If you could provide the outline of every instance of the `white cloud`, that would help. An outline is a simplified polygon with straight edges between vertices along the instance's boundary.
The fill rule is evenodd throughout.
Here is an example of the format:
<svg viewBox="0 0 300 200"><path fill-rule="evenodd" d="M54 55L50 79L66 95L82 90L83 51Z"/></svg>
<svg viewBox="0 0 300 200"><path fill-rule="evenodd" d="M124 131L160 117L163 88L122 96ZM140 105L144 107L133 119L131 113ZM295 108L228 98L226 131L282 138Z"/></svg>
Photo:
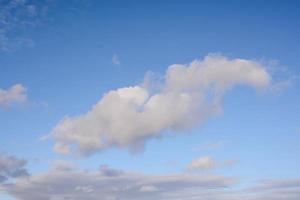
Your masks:
<svg viewBox="0 0 300 200"><path fill-rule="evenodd" d="M6 90L0 89L0 107L5 108L7 108L13 105L14 104L22 104L26 102L27 100L27 90L23 85L19 84L15 84Z"/></svg>
<svg viewBox="0 0 300 200"><path fill-rule="evenodd" d="M201 157L194 160L187 166L188 171L189 170L205 170L214 169L217 165L216 161L211 157L209 156L203 156L205 157Z"/></svg>
<svg viewBox="0 0 300 200"><path fill-rule="evenodd" d="M120 65L120 60L117 54L114 54L112 58L112 64L116 65Z"/></svg>
<svg viewBox="0 0 300 200"><path fill-rule="evenodd" d="M147 78L147 84L143 84L134 86L121 88L107 92L91 110L86 113L76 117L65 117L55 126L50 135L56 140L55 150L60 153L78 153L82 155L86 155L112 147L127 148L133 150L141 149L148 138L161 136L165 130L172 130L179 132L198 126L211 117L219 113L222 109L222 100L226 92L233 87L237 85L245 85L253 87L260 90L269 87L272 78L263 65L255 61L242 59L231 59L218 55L208 55L202 60L195 60L188 65L178 64L172 65L168 68L161 86L158 91L153 92L152 88L146 87L150 85Z"/></svg>
<svg viewBox="0 0 300 200"><path fill-rule="evenodd" d="M204 157L200 157L193 160L187 165L186 169L189 171L207 170L211 170L216 168L225 167L233 167L239 162L236 160L226 160L221 162L217 162L215 159L210 156L202 156Z"/></svg>

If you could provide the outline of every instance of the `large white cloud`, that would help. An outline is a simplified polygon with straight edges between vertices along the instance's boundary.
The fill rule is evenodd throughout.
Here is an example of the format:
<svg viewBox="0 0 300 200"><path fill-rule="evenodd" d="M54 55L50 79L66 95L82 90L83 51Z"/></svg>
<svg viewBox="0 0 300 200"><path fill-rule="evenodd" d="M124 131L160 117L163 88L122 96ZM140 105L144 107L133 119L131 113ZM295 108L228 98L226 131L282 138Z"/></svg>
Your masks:
<svg viewBox="0 0 300 200"><path fill-rule="evenodd" d="M179 64L171 65L167 70L160 88L154 92L151 87L149 87L145 84L121 88L107 92L91 110L86 113L76 117L66 117L59 122L50 134L56 141L54 148L57 152L66 154L73 153L78 153L86 155L112 147L128 148L134 150L141 148L147 138L151 138L159 136L166 130L174 130L178 132L199 125L212 116L219 112L222 108L221 102L224 95L231 87L238 85L245 85L260 89L268 87L271 81L271 76L263 65L255 61L242 59L229 59L223 56L217 55L208 55L202 60L196 60L187 65Z"/></svg>
<svg viewBox="0 0 300 200"><path fill-rule="evenodd" d="M27 90L23 85L19 84L15 84L6 90L2 89L0 89L0 107L5 108L7 108L14 104L21 104L26 102L27 100Z"/></svg>

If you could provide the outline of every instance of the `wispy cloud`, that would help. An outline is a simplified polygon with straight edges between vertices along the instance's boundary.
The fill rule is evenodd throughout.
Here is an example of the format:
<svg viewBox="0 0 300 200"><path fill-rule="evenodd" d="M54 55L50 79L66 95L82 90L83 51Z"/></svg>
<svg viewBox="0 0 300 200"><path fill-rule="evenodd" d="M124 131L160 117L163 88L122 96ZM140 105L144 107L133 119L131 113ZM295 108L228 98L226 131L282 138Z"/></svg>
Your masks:
<svg viewBox="0 0 300 200"><path fill-rule="evenodd" d="M47 11L48 7L47 1L37 1L15 0L10 0L6 1L0 1L0 52L9 52L14 51L24 46L32 46L34 43L30 37L26 37L23 33L27 30L36 27L41 24L41 20Z"/></svg>
<svg viewBox="0 0 300 200"><path fill-rule="evenodd" d="M218 55L208 55L202 60L196 60L187 65L177 64L171 65L166 72L164 82L158 92L153 93L151 88L143 86L143 84L130 87L121 88L107 92L89 112L78 117L65 117L52 131L51 136L56 140L55 151L66 154L73 153L79 153L82 155L87 155L112 147L128 148L131 150L135 150L143 148L144 142L149 138L160 136L164 130L171 129L179 132L200 125L213 116L219 113L222 109L222 102L224 94L230 89L237 85L247 85L258 89L262 89L268 87L271 81L271 77L262 64L254 61L241 59L231 59Z"/></svg>
<svg viewBox="0 0 300 200"><path fill-rule="evenodd" d="M112 58L112 64L116 65L120 65L121 63L119 58L117 54L114 54Z"/></svg>
<svg viewBox="0 0 300 200"><path fill-rule="evenodd" d="M8 108L15 104L22 104L26 103L27 99L27 90L23 85L19 84L15 84L6 90L0 89L0 108Z"/></svg>

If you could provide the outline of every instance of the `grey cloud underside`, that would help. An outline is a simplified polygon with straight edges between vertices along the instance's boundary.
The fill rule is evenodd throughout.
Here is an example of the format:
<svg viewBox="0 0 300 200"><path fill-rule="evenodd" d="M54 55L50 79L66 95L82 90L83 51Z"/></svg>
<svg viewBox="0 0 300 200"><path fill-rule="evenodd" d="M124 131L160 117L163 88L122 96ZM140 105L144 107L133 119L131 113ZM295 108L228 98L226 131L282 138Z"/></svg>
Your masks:
<svg viewBox="0 0 300 200"><path fill-rule="evenodd" d="M65 200L69 199L76 200L93 200L130 199L134 200L149 199L174 199L178 198L193 199L193 196L199 194L208 196L217 191L229 186L233 183L233 179L215 176L204 176L184 174L158 175L150 175L138 173L130 173L117 171L113 172L113 169L104 169L92 172L82 171L65 171L53 170L40 175L33 176L25 180L19 181L14 184L4 184L1 189L12 195L18 199L27 200ZM173 197L173 193L178 193L177 198Z"/></svg>
<svg viewBox="0 0 300 200"><path fill-rule="evenodd" d="M55 126L50 135L56 141L54 151L65 154L74 154L88 155L111 147L126 148L131 150L142 149L146 140L150 138L161 136L165 130L172 130L176 132L180 132L200 125L210 118L218 113L222 110L222 100L226 92L233 87L237 85L244 85L260 89L268 88L272 78L263 65L254 61L242 59L229 59L223 56L217 55L208 55L202 60L196 60L191 63L186 65L180 64L171 65L167 70L162 83L155 85L161 85L154 93L147 78L144 83L130 87L121 88L107 92L91 110L86 113L76 117L66 117Z"/></svg>
<svg viewBox="0 0 300 200"><path fill-rule="evenodd" d="M8 156L3 154L0 154L0 183L10 179L12 178L16 178L21 177L28 176L28 173L26 169L25 170L26 161L21 159L18 159L12 156Z"/></svg>
<svg viewBox="0 0 300 200"><path fill-rule="evenodd" d="M300 198L300 180L278 180L263 182L251 187L240 190L234 189L236 181L230 178L223 177L184 173L180 174L156 175L137 173L124 172L112 169L104 168L98 171L62 170L54 170L38 175L31 176L30 178L19 180L15 183L1 185L0 190L9 194L20 200L111 200L151 200L155 199L160 200L234 200L295 200Z"/></svg>

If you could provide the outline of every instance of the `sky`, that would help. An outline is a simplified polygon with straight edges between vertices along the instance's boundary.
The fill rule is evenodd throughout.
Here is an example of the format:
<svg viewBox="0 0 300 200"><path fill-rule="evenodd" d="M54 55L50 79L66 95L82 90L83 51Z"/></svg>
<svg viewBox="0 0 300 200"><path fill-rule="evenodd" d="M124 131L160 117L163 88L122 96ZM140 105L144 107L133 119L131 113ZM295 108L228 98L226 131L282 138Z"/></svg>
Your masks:
<svg viewBox="0 0 300 200"><path fill-rule="evenodd" d="M299 79L300 31L300 3L296 1L192 1L155 1L143 1L41 0L0 0L0 199L7 200L115 200L182 200L300 200L300 122L300 83Z"/></svg>

